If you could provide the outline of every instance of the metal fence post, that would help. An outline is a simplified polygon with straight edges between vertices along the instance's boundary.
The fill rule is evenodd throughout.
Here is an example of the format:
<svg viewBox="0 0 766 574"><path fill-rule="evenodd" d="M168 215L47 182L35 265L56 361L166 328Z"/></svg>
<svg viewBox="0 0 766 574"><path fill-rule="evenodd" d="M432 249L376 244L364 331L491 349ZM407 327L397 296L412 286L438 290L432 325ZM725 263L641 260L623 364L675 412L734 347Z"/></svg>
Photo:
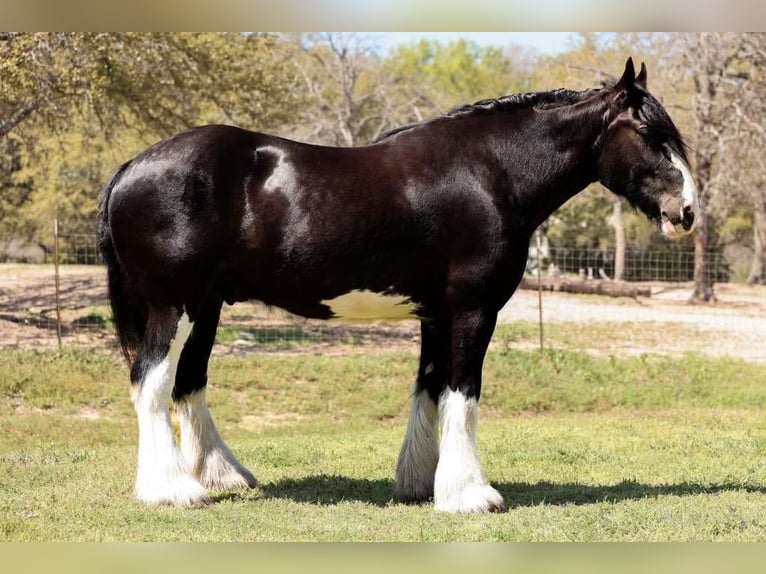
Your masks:
<svg viewBox="0 0 766 574"><path fill-rule="evenodd" d="M538 292L538 304L539 326L539 340L540 350L543 351L544 347L543 322L542 297L542 258L541 253L542 239L540 230L538 228L536 235L537 256Z"/></svg>
<svg viewBox="0 0 766 574"><path fill-rule="evenodd" d="M54 258L55 280L56 319L56 330L59 350L62 348L61 325L60 283L59 266L59 239L58 222L57 218L54 218Z"/></svg>

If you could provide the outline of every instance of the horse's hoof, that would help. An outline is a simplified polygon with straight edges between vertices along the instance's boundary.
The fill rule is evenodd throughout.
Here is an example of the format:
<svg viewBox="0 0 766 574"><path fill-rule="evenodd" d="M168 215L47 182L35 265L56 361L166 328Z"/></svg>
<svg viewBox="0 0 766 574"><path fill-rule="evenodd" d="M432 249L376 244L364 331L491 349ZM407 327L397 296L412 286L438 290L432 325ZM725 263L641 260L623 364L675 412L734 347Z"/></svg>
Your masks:
<svg viewBox="0 0 766 574"><path fill-rule="evenodd" d="M255 488L257 482L253 474L247 469L239 465L235 466L231 466L225 469L218 469L214 472L206 472L200 478L200 482L207 488L213 491L222 491L232 489Z"/></svg>
<svg viewBox="0 0 766 574"><path fill-rule="evenodd" d="M505 511L505 506L504 501L499 492L489 485L467 486L460 491L454 493L450 496L437 496L435 499L435 510L440 512L463 513L477 513L500 512Z"/></svg>
<svg viewBox="0 0 766 574"><path fill-rule="evenodd" d="M206 506L211 502L207 489L190 476L188 477L179 477L172 481L160 486L156 485L137 484L135 494L138 501L151 505L167 505L179 508L198 508Z"/></svg>

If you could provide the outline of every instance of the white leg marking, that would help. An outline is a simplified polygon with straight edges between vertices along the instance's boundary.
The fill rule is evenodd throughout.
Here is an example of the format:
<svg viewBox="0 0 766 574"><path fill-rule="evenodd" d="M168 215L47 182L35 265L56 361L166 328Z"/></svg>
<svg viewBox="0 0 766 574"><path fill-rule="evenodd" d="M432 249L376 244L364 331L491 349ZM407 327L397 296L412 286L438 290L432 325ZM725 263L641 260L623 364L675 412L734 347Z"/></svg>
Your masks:
<svg viewBox="0 0 766 574"><path fill-rule="evenodd" d="M207 491L188 471L175 440L169 412L170 399L180 354L191 330L191 324L184 313L179 322L167 356L147 374L139 389L134 395L134 403L138 418L139 431L137 476L135 487L136 496L139 500L153 504L168 504L184 507L205 505L208 501Z"/></svg>
<svg viewBox="0 0 766 574"><path fill-rule="evenodd" d="M478 420L478 404L475 398L468 399L461 393L447 388L441 395L439 404L442 432L439 461L435 476L434 494L435 510L440 511L470 513L495 511L504 509L504 503L501 495L486 482L480 464L476 442L476 435Z"/></svg>
<svg viewBox="0 0 766 574"><path fill-rule="evenodd" d="M206 487L213 490L223 490L231 488L255 487L256 481L252 473L239 463L235 456L223 441L214 424L205 399L206 393L204 388L179 401L176 405L181 437L181 450L188 469Z"/></svg>
<svg viewBox="0 0 766 574"><path fill-rule="evenodd" d="M400 451L397 467L394 497L404 500L427 500L433 496L434 488L434 476L439 458L438 419L438 411L436 405L429 396L427 391L423 390L414 395L405 438Z"/></svg>

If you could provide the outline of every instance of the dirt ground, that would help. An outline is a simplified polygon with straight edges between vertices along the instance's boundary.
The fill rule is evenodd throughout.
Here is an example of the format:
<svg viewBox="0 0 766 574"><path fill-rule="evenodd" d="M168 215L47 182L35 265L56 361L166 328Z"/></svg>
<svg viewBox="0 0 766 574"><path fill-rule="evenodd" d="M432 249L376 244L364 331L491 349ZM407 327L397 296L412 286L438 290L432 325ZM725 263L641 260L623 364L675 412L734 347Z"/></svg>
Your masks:
<svg viewBox="0 0 766 574"><path fill-rule="evenodd" d="M668 340L666 352L693 351L714 356L729 356L760 362L766 360L766 288L727 284L716 285L717 303L710 305L692 305L687 303L693 287L689 284L650 284L653 296L639 299L544 292L543 297L543 322L570 322L596 325L600 322L626 322L626 329L637 329L643 323L661 329L663 325L690 325L690 336ZM284 352L294 350L322 352L342 352L348 349L403 348L416 350L420 330L415 322L363 324L344 324L307 321L256 305L239 304L224 309L221 326L233 332L224 344L216 346L215 354L237 354L257 350ZM57 344L54 270L51 266L0 264L0 348L55 348ZM116 349L115 338L105 320L109 315L106 299L104 268L96 266L65 266L60 271L60 294L62 313L62 337L65 345ZM520 290L500 313L499 322L538 321L538 295L535 291ZM624 349L628 352L648 351L652 349ZM707 333L705 337L694 337L695 332Z"/></svg>
<svg viewBox="0 0 766 574"><path fill-rule="evenodd" d="M766 362L766 287L731 284L716 284L715 289L717 300L714 304L702 305L688 303L694 287L690 284L651 284L652 297L624 298L556 293L543 293L543 322L573 322L597 326L599 322L626 322L626 329L640 329L642 323L655 325L690 326L689 336L678 338L678 328L673 329L674 336L668 338L665 348L657 350L669 353L695 352L710 356L742 358L752 361ZM519 291L500 313L499 321L511 322L515 320L538 321L537 293L532 291ZM624 348L623 352L638 353L653 350ZM695 336L695 332L704 333L704 337Z"/></svg>

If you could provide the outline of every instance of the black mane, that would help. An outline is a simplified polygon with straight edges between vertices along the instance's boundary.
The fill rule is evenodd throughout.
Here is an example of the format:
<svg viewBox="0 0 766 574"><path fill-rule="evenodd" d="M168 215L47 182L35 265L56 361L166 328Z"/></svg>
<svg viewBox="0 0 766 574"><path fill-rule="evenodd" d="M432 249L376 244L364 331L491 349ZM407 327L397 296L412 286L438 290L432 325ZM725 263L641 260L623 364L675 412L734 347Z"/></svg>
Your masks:
<svg viewBox="0 0 766 574"><path fill-rule="evenodd" d="M577 91L560 88L554 90L538 92L528 92L481 100L471 104L462 105L454 108L439 116L422 121L406 124L392 129L377 137L372 143L376 143L402 132L443 119L512 111L516 109L534 108L539 109L550 109L573 104L585 100L601 90L588 89L581 91Z"/></svg>
<svg viewBox="0 0 766 574"><path fill-rule="evenodd" d="M499 112L508 112L518 109L532 108L537 109L552 109L581 102L605 90L613 89L616 81L603 83L601 88L578 91L563 88L547 91L522 93L481 100L471 104L461 105L433 118L407 124L391 129L374 139L372 143L378 143L400 133L444 119L487 114ZM635 105L640 120L648 126L662 142L666 144L683 159L688 162L688 146L660 102L648 92L640 87L634 86Z"/></svg>
<svg viewBox="0 0 766 574"><path fill-rule="evenodd" d="M640 98L636 106L640 121L647 125L660 141L665 144L674 152L687 162L688 147L679 131L659 101L653 96L644 90L636 87L636 91Z"/></svg>

